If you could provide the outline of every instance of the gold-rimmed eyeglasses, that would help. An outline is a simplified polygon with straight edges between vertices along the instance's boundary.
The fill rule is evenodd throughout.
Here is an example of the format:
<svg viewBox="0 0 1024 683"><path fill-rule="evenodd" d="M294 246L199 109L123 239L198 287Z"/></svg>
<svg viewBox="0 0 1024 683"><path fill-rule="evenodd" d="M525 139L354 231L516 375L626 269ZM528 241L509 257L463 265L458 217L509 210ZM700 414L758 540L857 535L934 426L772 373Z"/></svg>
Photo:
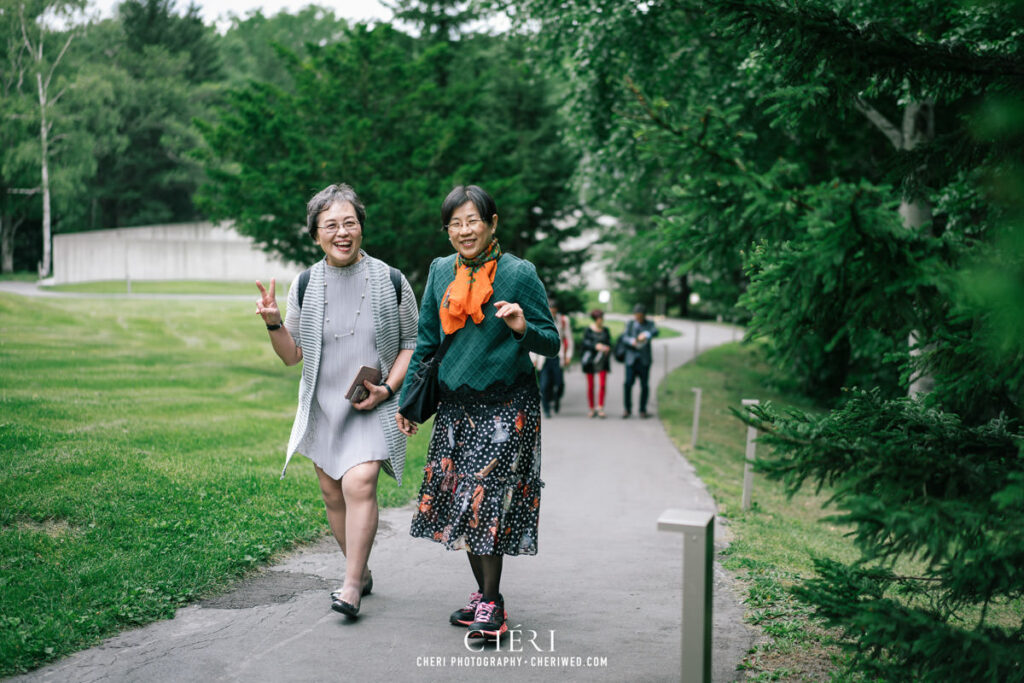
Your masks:
<svg viewBox="0 0 1024 683"><path fill-rule="evenodd" d="M474 231L480 224L486 222L479 218L472 218L465 221L465 226ZM462 229L463 223L457 219L451 221L444 227L449 231L458 231Z"/></svg>
<svg viewBox="0 0 1024 683"><path fill-rule="evenodd" d="M340 225L332 222L322 226L318 226L318 230L322 232L326 236L330 236L336 234L340 229L344 229L346 232L351 233L358 231L361 226L359 222L354 220L350 221L346 221Z"/></svg>

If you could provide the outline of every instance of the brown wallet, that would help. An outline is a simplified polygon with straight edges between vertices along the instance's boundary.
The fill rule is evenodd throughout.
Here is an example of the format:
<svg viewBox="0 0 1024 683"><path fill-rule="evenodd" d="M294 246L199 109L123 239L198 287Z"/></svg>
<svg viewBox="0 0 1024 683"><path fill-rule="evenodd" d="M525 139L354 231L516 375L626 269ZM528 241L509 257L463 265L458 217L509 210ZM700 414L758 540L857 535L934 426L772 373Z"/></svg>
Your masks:
<svg viewBox="0 0 1024 683"><path fill-rule="evenodd" d="M363 385L364 379L375 385L380 384L382 375L380 369L367 366L362 366L357 373L345 396L351 403L357 403L366 399L370 394Z"/></svg>

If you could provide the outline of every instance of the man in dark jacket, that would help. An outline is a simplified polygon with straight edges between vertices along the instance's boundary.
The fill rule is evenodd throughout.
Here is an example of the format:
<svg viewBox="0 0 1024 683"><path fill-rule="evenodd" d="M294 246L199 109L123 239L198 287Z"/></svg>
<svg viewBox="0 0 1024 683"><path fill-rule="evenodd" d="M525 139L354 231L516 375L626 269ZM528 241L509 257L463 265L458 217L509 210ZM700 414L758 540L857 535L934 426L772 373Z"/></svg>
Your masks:
<svg viewBox="0 0 1024 683"><path fill-rule="evenodd" d="M626 354L625 363L626 367L623 398L625 411L623 415L624 420L632 415L632 386L637 378L640 382L639 413L641 418L648 418L647 407L649 396L649 377L652 360L651 340L660 332L654 323L646 319L646 307L642 304L638 304L633 308L634 320L628 322L625 329Z"/></svg>

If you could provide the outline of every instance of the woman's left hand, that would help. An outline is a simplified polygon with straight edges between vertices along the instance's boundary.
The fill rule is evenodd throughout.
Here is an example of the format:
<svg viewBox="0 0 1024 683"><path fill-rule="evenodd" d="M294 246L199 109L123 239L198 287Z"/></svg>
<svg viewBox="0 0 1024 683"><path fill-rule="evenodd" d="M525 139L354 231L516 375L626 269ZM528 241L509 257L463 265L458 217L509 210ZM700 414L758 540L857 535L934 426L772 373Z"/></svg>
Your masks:
<svg viewBox="0 0 1024 683"><path fill-rule="evenodd" d="M368 397L362 401L353 404L353 408L362 411L368 411L373 409L378 405L389 398L389 393L385 387L372 384L368 380L364 380L363 385L369 393Z"/></svg>
<svg viewBox="0 0 1024 683"><path fill-rule="evenodd" d="M503 320L508 327L516 334L522 336L526 331L526 319L520 304L503 301L499 301L494 304L497 309L496 317Z"/></svg>

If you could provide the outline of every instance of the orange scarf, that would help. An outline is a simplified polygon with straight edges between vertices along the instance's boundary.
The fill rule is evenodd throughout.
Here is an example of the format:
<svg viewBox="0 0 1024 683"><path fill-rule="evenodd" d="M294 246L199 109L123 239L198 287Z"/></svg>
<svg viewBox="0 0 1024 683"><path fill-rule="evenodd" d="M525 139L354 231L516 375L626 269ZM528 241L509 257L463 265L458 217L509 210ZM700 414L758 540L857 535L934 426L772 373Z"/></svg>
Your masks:
<svg viewBox="0 0 1024 683"><path fill-rule="evenodd" d="M460 254L455 260L455 277L443 296L439 312L442 328L446 336L453 333L465 326L468 317L476 324L480 324L484 318L482 307L493 296L493 283L496 271L497 261L502 253L496 239L475 259L464 259ZM481 273L487 277L480 277Z"/></svg>

